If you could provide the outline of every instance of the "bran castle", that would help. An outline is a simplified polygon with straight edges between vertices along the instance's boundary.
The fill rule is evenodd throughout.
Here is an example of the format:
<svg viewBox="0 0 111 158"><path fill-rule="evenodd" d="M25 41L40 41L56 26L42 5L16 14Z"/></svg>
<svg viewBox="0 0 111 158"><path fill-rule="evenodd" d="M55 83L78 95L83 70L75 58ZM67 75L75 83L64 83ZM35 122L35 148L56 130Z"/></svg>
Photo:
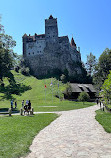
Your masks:
<svg viewBox="0 0 111 158"><path fill-rule="evenodd" d="M69 40L68 36L64 36L60 37L58 35L58 31L57 18L53 18L53 17L51 14L48 20L47 18L45 21L45 34L43 34L37 35L36 32L34 36L24 34L22 38L23 40L23 57L24 59L27 63L30 68L33 72L34 76L38 77L47 75L48 73L50 74L54 72L55 70L59 70L63 73L66 69L67 71L69 76L73 76L76 74L80 74L82 73L80 64L76 64L79 63L81 63L81 57L80 50L79 46L77 50L77 48L73 38L72 38L70 43Z"/></svg>

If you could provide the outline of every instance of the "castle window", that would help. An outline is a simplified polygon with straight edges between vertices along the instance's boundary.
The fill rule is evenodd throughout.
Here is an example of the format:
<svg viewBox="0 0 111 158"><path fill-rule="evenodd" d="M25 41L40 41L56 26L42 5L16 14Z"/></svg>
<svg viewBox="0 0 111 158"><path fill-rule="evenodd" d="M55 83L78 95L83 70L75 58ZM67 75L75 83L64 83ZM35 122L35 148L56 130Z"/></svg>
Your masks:
<svg viewBox="0 0 111 158"><path fill-rule="evenodd" d="M29 54L30 56L30 53Z"/></svg>
<svg viewBox="0 0 111 158"><path fill-rule="evenodd" d="M53 36L54 38L54 35Z"/></svg>
<svg viewBox="0 0 111 158"><path fill-rule="evenodd" d="M33 53L34 55L34 52Z"/></svg>
<svg viewBox="0 0 111 158"><path fill-rule="evenodd" d="M40 52L41 54L41 51Z"/></svg>

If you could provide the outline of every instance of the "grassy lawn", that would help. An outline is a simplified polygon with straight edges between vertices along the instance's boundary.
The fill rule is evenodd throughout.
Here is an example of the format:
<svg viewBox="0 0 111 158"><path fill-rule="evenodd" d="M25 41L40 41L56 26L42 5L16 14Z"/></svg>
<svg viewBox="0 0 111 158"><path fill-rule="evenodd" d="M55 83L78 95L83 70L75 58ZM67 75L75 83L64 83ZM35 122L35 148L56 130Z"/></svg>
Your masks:
<svg viewBox="0 0 111 158"><path fill-rule="evenodd" d="M111 114L106 112L104 112L101 110L97 110L96 113L96 120L102 125L106 132L111 133Z"/></svg>
<svg viewBox="0 0 111 158"><path fill-rule="evenodd" d="M61 81L58 81L54 78L39 80L32 76L28 77L14 71L12 71L17 84L18 84L16 88L10 86L7 79L6 78L4 79L5 87L0 87L0 112L4 112L6 110L11 107L10 104L11 99L12 99L17 101L17 108L19 111L22 105L22 100L31 100L32 106L34 109L34 111L64 111L83 108L88 107L94 105L94 103L90 103L86 102L84 103L65 100L61 99L63 98L63 91L65 91L67 85L62 83ZM4 117L0 116L0 158L14 158L19 157L29 152L29 146L30 146L35 135L46 126L55 119L57 118L57 114L41 114L37 115L31 116L24 117L26 116L20 116ZM13 88L16 92L16 89L18 94L16 94L10 93ZM51 81L52 79L53 86L50 86ZM54 96L56 95L60 96L60 99ZM47 87L45 90L45 83ZM58 84L59 82L59 86L58 88Z"/></svg>
<svg viewBox="0 0 111 158"><path fill-rule="evenodd" d="M35 135L46 126L52 122L53 120L57 118L57 115L55 114L38 114L40 115L28 116L24 116L0 117L0 158L14 158L19 157L29 152L29 146L30 146Z"/></svg>
<svg viewBox="0 0 111 158"><path fill-rule="evenodd" d="M84 108L94 105L94 103L85 102L84 104L80 102L66 101L62 101L58 103L57 102L52 104L53 106L57 106L55 107L50 107L51 103L50 105L47 106L49 107L47 107L41 106L43 105L37 107L37 111L66 111L71 110Z"/></svg>
<svg viewBox="0 0 111 158"><path fill-rule="evenodd" d="M14 71L12 71L17 84L18 83L22 85L19 88L18 86L19 90L20 93L18 95L12 94L7 94L8 82L6 78L4 82L5 83L5 87L6 87L4 92L0 93L0 108L10 108L10 102L11 98L12 98L17 101L17 104L18 110L20 109L22 105L21 104L22 100L31 100L32 106L33 108L34 106L34 111L54 111L69 110L82 108L94 105L94 103L85 103L83 106L83 104L79 102L69 101L64 100L60 101L60 99L56 97L55 96L55 95L59 95L61 99L63 96L63 92L65 89L67 85L62 83L63 82L55 80L57 79L54 78L50 79L52 78L47 79L39 80L32 76L28 77ZM52 79L53 86L50 86L51 81ZM45 83L47 87L45 90ZM58 87L58 83L59 82L59 89ZM42 107L44 106L49 106L47 107ZM57 106L55 107L50 107L52 106ZM46 94L46 98L45 95L45 93ZM46 93L45 92L46 89Z"/></svg>

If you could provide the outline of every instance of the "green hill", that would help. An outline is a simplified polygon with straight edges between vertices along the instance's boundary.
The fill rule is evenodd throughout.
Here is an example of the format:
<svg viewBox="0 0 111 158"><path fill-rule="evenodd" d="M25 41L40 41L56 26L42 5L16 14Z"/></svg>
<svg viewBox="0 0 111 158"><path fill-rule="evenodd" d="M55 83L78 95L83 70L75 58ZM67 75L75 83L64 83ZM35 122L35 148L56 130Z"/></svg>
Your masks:
<svg viewBox="0 0 111 158"><path fill-rule="evenodd" d="M5 84L4 90L3 87L0 92L0 108L10 108L10 102L12 98L17 101L17 108L20 109L21 107L22 100L31 100L32 106L33 108L34 106L34 111L55 111L68 110L81 108L93 105L93 103L85 103L85 105L82 105L82 104L78 102L74 102L70 101L62 100L63 96L62 92L66 89L67 84L63 84L62 82L57 80L54 78L45 79L39 80L36 78L32 76L25 76L20 73L18 73L14 71L11 72L13 73L17 86L15 87L10 87L9 84L8 80L5 78L4 82ZM60 99L54 96L56 95L60 96L61 99ZM10 93L13 91L18 92L15 94ZM52 86L50 85L51 83L52 81ZM58 82L59 84L59 89L58 86ZM46 89L45 87L46 84Z"/></svg>

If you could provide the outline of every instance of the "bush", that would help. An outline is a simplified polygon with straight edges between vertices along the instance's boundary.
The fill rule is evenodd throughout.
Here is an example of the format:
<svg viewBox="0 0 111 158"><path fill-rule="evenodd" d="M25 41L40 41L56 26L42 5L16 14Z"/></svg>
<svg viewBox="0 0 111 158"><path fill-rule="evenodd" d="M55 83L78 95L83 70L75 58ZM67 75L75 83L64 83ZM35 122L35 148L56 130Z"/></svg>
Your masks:
<svg viewBox="0 0 111 158"><path fill-rule="evenodd" d="M19 72L20 67L18 66L17 67L16 65L15 70L18 74Z"/></svg>
<svg viewBox="0 0 111 158"><path fill-rule="evenodd" d="M81 92L78 98L78 102L79 101L84 103L85 101L89 101L90 97L88 93L86 92Z"/></svg>
<svg viewBox="0 0 111 158"><path fill-rule="evenodd" d="M62 83L66 83L65 82L66 77L63 73L60 78L62 82Z"/></svg>
<svg viewBox="0 0 111 158"><path fill-rule="evenodd" d="M67 83L67 86L65 91L65 95L68 96L69 99L72 93L72 89L70 83Z"/></svg>
<svg viewBox="0 0 111 158"><path fill-rule="evenodd" d="M21 73L24 75L29 76L30 75L30 71L28 67L22 67L21 69Z"/></svg>
<svg viewBox="0 0 111 158"><path fill-rule="evenodd" d="M108 76L107 75L107 80L106 78L101 88L101 90L100 95L104 97L103 98L105 102L105 104L110 104L111 102L111 70L108 72L110 72Z"/></svg>

